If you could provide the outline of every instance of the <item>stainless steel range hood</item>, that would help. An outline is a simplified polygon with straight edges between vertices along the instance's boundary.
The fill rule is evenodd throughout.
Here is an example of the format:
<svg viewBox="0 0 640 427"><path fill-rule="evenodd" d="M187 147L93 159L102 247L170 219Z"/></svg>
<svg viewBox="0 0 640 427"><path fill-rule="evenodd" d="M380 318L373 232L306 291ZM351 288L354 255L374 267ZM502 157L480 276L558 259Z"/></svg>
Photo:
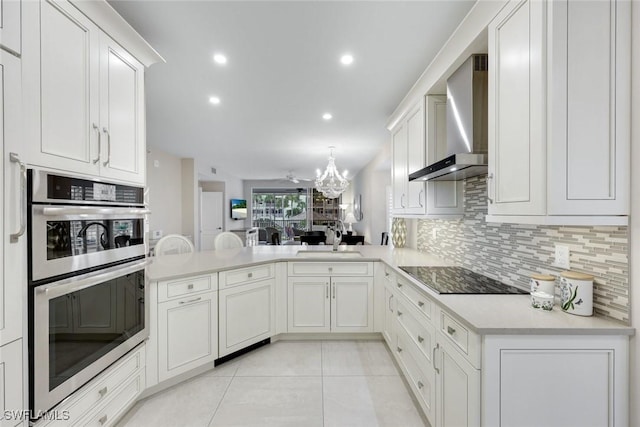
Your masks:
<svg viewBox="0 0 640 427"><path fill-rule="evenodd" d="M458 70L456 70L447 81L447 156L443 159L409 175L409 181L452 181L464 179L487 173L488 129L488 87L487 54L472 55Z"/></svg>

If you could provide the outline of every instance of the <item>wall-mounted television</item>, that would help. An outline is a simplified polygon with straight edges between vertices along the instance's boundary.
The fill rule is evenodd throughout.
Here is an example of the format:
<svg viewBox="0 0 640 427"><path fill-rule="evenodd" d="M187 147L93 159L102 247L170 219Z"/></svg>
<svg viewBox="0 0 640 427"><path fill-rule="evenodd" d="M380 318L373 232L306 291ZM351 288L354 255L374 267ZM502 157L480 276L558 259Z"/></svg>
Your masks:
<svg viewBox="0 0 640 427"><path fill-rule="evenodd" d="M247 201L244 199L231 199L230 204L231 218L236 220L247 219Z"/></svg>

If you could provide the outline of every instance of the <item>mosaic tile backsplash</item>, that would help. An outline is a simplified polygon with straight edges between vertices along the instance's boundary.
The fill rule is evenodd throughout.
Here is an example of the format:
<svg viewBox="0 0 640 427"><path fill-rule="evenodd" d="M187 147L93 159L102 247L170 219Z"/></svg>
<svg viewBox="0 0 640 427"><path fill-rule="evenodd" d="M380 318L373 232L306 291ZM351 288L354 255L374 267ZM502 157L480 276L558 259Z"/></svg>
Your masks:
<svg viewBox="0 0 640 427"><path fill-rule="evenodd" d="M461 220L418 220L417 250L453 260L460 265L482 274L525 289L529 290L529 276L532 272L556 275L565 270L551 266L554 260L554 244L569 245L571 270L594 274L594 310L596 314L629 323L628 227L604 226L593 227L579 226L548 226L486 223L487 199L485 176L469 178L465 184L464 194L465 212ZM433 229L437 230L434 238Z"/></svg>

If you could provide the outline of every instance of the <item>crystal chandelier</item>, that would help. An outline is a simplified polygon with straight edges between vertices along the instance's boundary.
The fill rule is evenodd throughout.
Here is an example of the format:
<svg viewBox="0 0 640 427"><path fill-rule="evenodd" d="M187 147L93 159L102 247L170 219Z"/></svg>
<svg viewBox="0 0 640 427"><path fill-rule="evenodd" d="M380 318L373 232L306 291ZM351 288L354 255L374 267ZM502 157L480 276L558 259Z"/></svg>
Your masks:
<svg viewBox="0 0 640 427"><path fill-rule="evenodd" d="M327 198L332 199L336 198L345 191L349 184L346 178L347 170L341 175L338 171L335 164L335 158L333 154L333 149L336 147L330 146L330 155L328 159L328 164L325 170L322 174L318 168L317 175L315 182L316 189L322 193Z"/></svg>

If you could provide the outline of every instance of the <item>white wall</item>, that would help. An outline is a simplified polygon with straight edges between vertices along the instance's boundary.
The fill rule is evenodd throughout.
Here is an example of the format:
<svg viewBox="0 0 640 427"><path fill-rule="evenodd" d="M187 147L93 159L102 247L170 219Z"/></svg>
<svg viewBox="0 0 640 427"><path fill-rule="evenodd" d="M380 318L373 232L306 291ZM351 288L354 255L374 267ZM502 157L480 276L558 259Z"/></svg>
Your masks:
<svg viewBox="0 0 640 427"><path fill-rule="evenodd" d="M147 155L147 183L149 195L149 208L152 212L149 216L149 227L150 233L157 230L162 230L163 234L182 234L182 212L181 161L178 157L157 149L149 148Z"/></svg>
<svg viewBox="0 0 640 427"><path fill-rule="evenodd" d="M630 239L630 290L631 324L636 330L636 335L631 338L631 344L630 365L631 369L630 382L631 391L630 406L630 426L640 426L640 341L638 337L638 331L640 331L640 274L636 269L640 270L640 170L638 166L640 162L640 3L632 1L632 95L631 164L635 166L631 168L632 187L631 200Z"/></svg>
<svg viewBox="0 0 640 427"><path fill-rule="evenodd" d="M224 182L224 227L225 231L229 230L245 228L245 222L231 219L230 206L230 199L246 199L251 195L245 195L243 184L243 180L219 168L215 168L217 173L212 173L212 166L196 158L195 165L197 176L197 181L203 182L208 181ZM196 212L199 212L199 207L197 206ZM199 202L198 197L195 201Z"/></svg>
<svg viewBox="0 0 640 427"><path fill-rule="evenodd" d="M362 221L353 224L353 229L359 235L364 235L366 242L376 245L380 245L381 233L388 230L387 220L388 212L387 187L391 185L391 146L388 142L375 157L354 177L348 190L343 196L342 203L350 203L347 212L353 211L354 197L360 193L363 217Z"/></svg>

